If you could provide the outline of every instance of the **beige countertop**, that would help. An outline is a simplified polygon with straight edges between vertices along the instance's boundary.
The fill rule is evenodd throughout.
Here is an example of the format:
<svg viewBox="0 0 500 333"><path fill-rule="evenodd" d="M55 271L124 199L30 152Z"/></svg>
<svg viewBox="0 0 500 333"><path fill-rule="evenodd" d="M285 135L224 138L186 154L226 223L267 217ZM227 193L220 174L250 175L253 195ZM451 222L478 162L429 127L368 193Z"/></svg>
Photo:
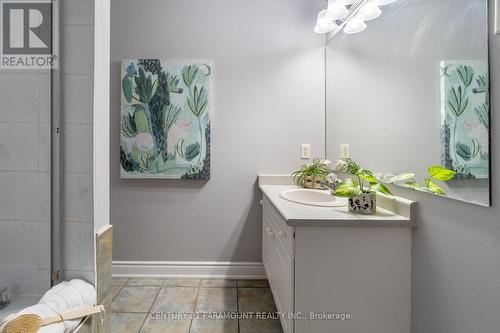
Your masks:
<svg viewBox="0 0 500 333"><path fill-rule="evenodd" d="M416 202L399 197L377 196L378 207L376 213L372 215L367 215L357 214L349 212L347 206L343 207L318 207L305 205L291 202L280 197L280 193L287 190L298 188L285 176L281 176L259 175L259 186L261 190L285 220L288 225L295 226L329 226L352 227L416 227L415 208Z"/></svg>

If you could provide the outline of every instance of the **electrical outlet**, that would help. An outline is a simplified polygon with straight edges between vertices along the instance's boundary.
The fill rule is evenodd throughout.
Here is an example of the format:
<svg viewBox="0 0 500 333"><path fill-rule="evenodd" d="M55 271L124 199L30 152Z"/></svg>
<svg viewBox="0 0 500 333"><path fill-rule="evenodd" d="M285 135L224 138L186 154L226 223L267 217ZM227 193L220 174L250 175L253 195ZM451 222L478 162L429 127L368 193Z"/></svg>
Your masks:
<svg viewBox="0 0 500 333"><path fill-rule="evenodd" d="M495 14L494 17L495 25L494 30L495 28L495 33L496 35L500 34L500 0L496 0L495 3L495 11L494 9Z"/></svg>
<svg viewBox="0 0 500 333"><path fill-rule="evenodd" d="M311 145L309 144L302 144L301 147L301 159L310 159L311 153Z"/></svg>
<svg viewBox="0 0 500 333"><path fill-rule="evenodd" d="M343 159L349 159L350 157L350 148L349 144L341 144L340 147L340 158Z"/></svg>

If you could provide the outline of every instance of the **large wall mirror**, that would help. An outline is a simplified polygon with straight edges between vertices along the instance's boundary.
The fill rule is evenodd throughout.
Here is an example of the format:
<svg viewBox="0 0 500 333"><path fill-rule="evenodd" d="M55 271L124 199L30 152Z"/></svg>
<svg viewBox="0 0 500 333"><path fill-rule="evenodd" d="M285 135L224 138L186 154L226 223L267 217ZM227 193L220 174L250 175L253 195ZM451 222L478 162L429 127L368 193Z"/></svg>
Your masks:
<svg viewBox="0 0 500 333"><path fill-rule="evenodd" d="M415 182L421 183L427 178L428 168L434 165L442 166L457 172L453 179L439 184L444 193L440 195L486 206L490 206L490 131L488 39L488 0L399 0L382 8L382 16L367 23L367 29L357 34L338 33L326 43L327 125L327 158L338 159L340 144L349 144L352 158L365 167L381 174L386 179L401 173L414 173Z"/></svg>

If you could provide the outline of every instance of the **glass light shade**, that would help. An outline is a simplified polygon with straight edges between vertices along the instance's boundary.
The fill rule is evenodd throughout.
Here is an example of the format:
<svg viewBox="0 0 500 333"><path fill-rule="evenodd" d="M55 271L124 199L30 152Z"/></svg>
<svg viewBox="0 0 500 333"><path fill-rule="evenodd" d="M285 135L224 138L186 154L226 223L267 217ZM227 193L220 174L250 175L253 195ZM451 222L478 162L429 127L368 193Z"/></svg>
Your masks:
<svg viewBox="0 0 500 333"><path fill-rule="evenodd" d="M338 26L333 22L331 22L331 23L325 26L317 25L315 26L314 31L315 32L319 34L329 33L330 32L334 30Z"/></svg>
<svg viewBox="0 0 500 333"><path fill-rule="evenodd" d="M381 6L383 6L388 5L397 1L398 0L372 0L374 1L376 5Z"/></svg>
<svg viewBox="0 0 500 333"><path fill-rule="evenodd" d="M369 1L360 9L357 15L359 15L359 18L363 20L363 21L367 21L372 20L380 16L382 12L380 8L372 1Z"/></svg>
<svg viewBox="0 0 500 333"><path fill-rule="evenodd" d="M367 28L366 24L362 19L357 16L356 16L352 18L351 18L344 28L344 32L348 34L352 34L361 32Z"/></svg>
<svg viewBox="0 0 500 333"><path fill-rule="evenodd" d="M327 10L326 9L319 12L317 19L316 28L315 26L314 31L317 33L327 33L334 30L337 26L333 21L327 14Z"/></svg>
<svg viewBox="0 0 500 333"><path fill-rule="evenodd" d="M333 20L338 20L344 18L349 12L343 3L334 0L329 2L326 16L332 19Z"/></svg>

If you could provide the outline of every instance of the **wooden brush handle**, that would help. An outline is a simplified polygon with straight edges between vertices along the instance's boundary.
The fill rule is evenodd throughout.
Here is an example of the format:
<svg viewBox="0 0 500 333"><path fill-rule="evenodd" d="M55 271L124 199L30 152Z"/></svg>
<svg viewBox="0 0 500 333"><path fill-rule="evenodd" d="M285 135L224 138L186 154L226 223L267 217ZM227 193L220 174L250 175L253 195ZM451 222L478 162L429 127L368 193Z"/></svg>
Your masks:
<svg viewBox="0 0 500 333"><path fill-rule="evenodd" d="M44 326L59 322L68 320L72 320L82 318L94 314L104 312L105 310L103 305L100 305L92 307L86 308L73 310L64 313L59 316L55 316L47 317L42 319L42 326Z"/></svg>

